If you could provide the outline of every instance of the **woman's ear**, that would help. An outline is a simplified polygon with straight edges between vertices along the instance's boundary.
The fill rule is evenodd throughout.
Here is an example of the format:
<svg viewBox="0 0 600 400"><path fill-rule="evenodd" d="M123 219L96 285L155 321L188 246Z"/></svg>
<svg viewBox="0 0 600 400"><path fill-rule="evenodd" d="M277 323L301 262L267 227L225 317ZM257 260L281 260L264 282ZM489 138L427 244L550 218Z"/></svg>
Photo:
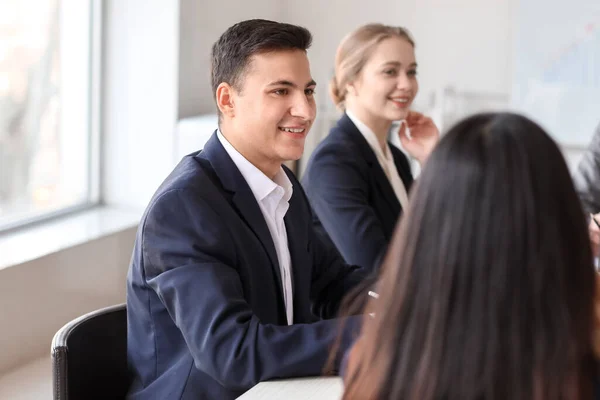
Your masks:
<svg viewBox="0 0 600 400"><path fill-rule="evenodd" d="M356 95L356 89L353 83L346 85L346 89L347 93L351 94L352 95Z"/></svg>

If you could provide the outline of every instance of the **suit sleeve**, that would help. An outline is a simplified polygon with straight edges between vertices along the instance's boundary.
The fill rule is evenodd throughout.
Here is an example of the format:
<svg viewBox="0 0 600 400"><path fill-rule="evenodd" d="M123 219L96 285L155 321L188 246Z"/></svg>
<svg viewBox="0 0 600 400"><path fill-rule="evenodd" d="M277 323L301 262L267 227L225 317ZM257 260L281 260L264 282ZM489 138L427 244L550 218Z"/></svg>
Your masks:
<svg viewBox="0 0 600 400"><path fill-rule="evenodd" d="M341 320L320 321L312 324L281 326L261 323L245 300L239 274L236 268L236 251L230 234L210 205L198 195L186 190L174 190L165 193L153 203L143 223L143 269L147 283L157 294L183 336L198 368L228 388L238 390L248 389L260 381L280 377L320 375L327 358L331 344L340 333L339 328ZM341 350L346 349L359 322L359 317L348 317L346 321Z"/></svg>
<svg viewBox="0 0 600 400"><path fill-rule="evenodd" d="M312 208L327 233L347 263L362 266L371 270L376 270L386 251L388 244L382 227L377 218L375 212L368 202L367 172L359 166L345 148L340 147L326 149L312 159L312 164L307 172L307 177L305 183Z"/></svg>

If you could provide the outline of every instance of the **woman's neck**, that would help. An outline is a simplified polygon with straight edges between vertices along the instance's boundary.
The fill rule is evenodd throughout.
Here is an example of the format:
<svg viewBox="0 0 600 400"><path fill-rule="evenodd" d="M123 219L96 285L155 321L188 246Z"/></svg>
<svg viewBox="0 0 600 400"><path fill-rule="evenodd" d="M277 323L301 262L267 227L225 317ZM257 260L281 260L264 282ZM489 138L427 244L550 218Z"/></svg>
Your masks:
<svg viewBox="0 0 600 400"><path fill-rule="evenodd" d="M388 120L378 117L374 116L368 111L361 107L351 106L347 106L347 110L349 111L364 124L372 130L375 134L377 138L379 144L383 152L385 153L386 144L388 136L392 121Z"/></svg>

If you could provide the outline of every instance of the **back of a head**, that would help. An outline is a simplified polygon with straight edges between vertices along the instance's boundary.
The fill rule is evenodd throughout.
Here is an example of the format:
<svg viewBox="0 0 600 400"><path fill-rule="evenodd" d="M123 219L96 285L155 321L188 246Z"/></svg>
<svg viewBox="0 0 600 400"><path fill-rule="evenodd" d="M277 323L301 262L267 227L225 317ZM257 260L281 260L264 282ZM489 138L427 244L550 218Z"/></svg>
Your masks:
<svg viewBox="0 0 600 400"><path fill-rule="evenodd" d="M593 364L591 340L595 275L584 216L561 152L549 136L537 125L524 117L508 113L474 115L454 126L442 139L430 157L411 196L411 204L398 228L383 267L379 283L380 298L369 303L367 312L376 312L376 318L363 326L362 336L352 354L345 399L453 399L470 400L511 399L515 400L584 399L590 388Z"/></svg>

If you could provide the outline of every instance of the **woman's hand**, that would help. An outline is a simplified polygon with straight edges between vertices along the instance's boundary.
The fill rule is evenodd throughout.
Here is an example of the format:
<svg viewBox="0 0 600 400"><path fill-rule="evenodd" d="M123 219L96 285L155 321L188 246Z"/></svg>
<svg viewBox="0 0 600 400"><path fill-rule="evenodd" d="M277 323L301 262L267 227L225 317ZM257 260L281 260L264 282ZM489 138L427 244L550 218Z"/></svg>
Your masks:
<svg viewBox="0 0 600 400"><path fill-rule="evenodd" d="M439 140L439 131L432 119L418 112L410 111L405 121L401 125L399 132L400 141L404 149L423 166L428 157ZM408 136L406 130L407 125L410 132L410 139Z"/></svg>

